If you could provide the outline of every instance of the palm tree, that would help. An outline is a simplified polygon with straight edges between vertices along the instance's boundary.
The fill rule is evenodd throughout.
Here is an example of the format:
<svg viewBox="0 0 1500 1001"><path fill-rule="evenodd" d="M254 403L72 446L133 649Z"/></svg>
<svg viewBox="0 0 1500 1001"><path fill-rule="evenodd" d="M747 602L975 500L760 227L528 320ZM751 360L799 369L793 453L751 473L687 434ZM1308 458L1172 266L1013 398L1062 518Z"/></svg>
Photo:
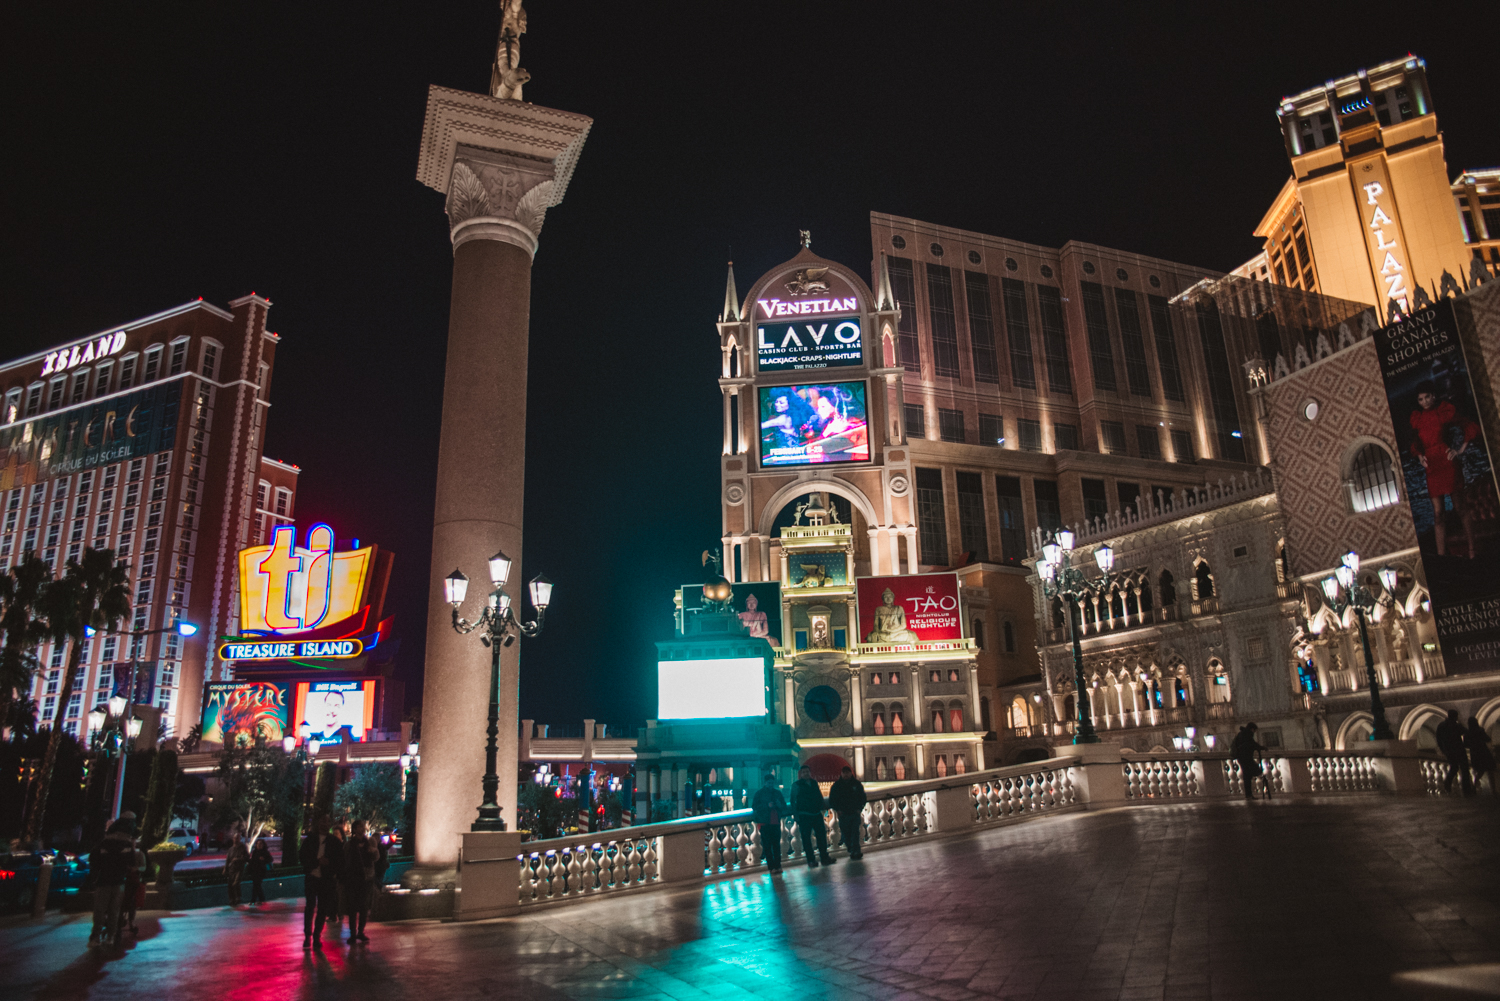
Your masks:
<svg viewBox="0 0 1500 1001"><path fill-rule="evenodd" d="M4 644L0 648L0 728L9 725L15 700L29 697L33 674L37 666L36 648L45 637L45 629L37 619L37 603L43 589L51 578L51 568L32 553L27 553L18 565L0 576L0 632L4 637Z"/></svg>
<svg viewBox="0 0 1500 1001"><path fill-rule="evenodd" d="M36 604L48 637L55 643L71 642L69 655L59 691L59 698L39 774L33 788L32 799L22 837L23 842L39 842L54 767L61 742L65 708L78 673L86 627L111 628L130 611L128 568L124 562L116 562L113 551L85 548L79 561L68 560L63 577L46 583Z"/></svg>

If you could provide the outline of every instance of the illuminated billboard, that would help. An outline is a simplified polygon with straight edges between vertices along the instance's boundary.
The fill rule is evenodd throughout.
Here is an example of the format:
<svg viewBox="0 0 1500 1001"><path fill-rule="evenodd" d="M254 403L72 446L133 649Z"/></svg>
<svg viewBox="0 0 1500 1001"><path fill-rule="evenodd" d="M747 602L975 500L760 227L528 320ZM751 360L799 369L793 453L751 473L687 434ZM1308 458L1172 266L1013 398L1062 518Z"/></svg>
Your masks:
<svg viewBox="0 0 1500 1001"><path fill-rule="evenodd" d="M743 582L732 584L731 610L736 614L752 638L764 638L774 647L781 646L780 639L783 633L782 620L781 587L779 582ZM703 585L685 585L681 589L683 609L697 609L702 607Z"/></svg>
<svg viewBox="0 0 1500 1001"><path fill-rule="evenodd" d="M859 578L857 582L860 634L864 643L900 644L927 641L960 639L962 635L957 574L950 572L913 575Z"/></svg>
<svg viewBox="0 0 1500 1001"><path fill-rule="evenodd" d="M124 460L143 457L174 447L182 384L181 379L0 427L0 490Z"/></svg>
<svg viewBox="0 0 1500 1001"><path fill-rule="evenodd" d="M308 739L327 744L361 742L373 725L376 681L372 680L333 681L297 682L292 718L299 733L303 722L309 726Z"/></svg>
<svg viewBox="0 0 1500 1001"><path fill-rule="evenodd" d="M861 324L858 316L812 318L798 317L780 317L758 321L756 337L758 365L761 372L855 366L863 364L863 354Z"/></svg>
<svg viewBox="0 0 1500 1001"><path fill-rule="evenodd" d="M247 548L239 553L242 634L258 636L295 634L342 622L353 617L363 605L374 559L374 547L334 553L334 532L327 524L318 524L308 529L306 546L295 546L296 527L287 525L276 527L271 544Z"/></svg>
<svg viewBox="0 0 1500 1001"><path fill-rule="evenodd" d="M228 743L226 736L241 745L253 744L257 738L270 742L280 741L288 732L289 703L287 686L269 682L210 683L202 717L202 740L222 744Z"/></svg>
<svg viewBox="0 0 1500 1001"><path fill-rule="evenodd" d="M702 660L667 660L658 662L658 719L721 719L765 716L766 710L765 660L759 657Z"/></svg>
<svg viewBox="0 0 1500 1001"><path fill-rule="evenodd" d="M760 462L762 467L862 461L869 459L869 449L865 383L861 381L759 388L758 392L761 434Z"/></svg>

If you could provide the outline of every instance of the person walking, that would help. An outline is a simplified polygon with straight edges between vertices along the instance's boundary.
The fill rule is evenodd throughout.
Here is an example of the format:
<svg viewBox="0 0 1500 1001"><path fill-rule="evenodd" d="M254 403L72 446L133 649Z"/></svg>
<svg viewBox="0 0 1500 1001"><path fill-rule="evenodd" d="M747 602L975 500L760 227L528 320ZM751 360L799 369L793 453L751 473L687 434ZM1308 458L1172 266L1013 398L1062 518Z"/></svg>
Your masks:
<svg viewBox="0 0 1500 1001"><path fill-rule="evenodd" d="M778 874L782 871L781 860L781 818L789 812L785 800L777 787L774 773L766 772L763 779L763 785L755 794L752 800L753 819L758 826L763 857L769 873Z"/></svg>
<svg viewBox="0 0 1500 1001"><path fill-rule="evenodd" d="M1459 721L1458 710L1450 709L1445 720L1436 727L1436 739L1439 749L1448 761L1449 767L1443 783L1443 789L1445 793L1451 792L1454 778L1460 776L1463 795L1468 796L1474 795L1475 791L1470 772L1468 754L1465 745L1465 729Z"/></svg>
<svg viewBox="0 0 1500 1001"><path fill-rule="evenodd" d="M304 916L304 948L313 947L321 949L321 933L330 913L322 908L327 898L323 885L322 858L324 854L324 843L329 825L328 817L318 817L299 845L298 860L304 871L304 877L306 902Z"/></svg>
<svg viewBox="0 0 1500 1001"><path fill-rule="evenodd" d="M274 866L274 859L265 838L256 839L254 848L250 854L247 868L252 884L252 904L265 904L266 899L263 882L267 874Z"/></svg>
<svg viewBox="0 0 1500 1001"><path fill-rule="evenodd" d="M126 926L134 937L138 935L136 920L138 908L144 904L145 886L143 878L148 859L140 848L138 839L132 838L132 861L127 871L122 897L122 921L121 936ZM121 815L131 817L133 824L133 815Z"/></svg>
<svg viewBox="0 0 1500 1001"><path fill-rule="evenodd" d="M1481 779L1487 778L1493 796L1500 797L1500 790L1496 790L1496 772L1497 762L1491 747L1491 739L1486 731L1481 727L1477 717L1470 716L1464 738L1465 746L1468 752L1476 792Z"/></svg>
<svg viewBox="0 0 1500 1001"><path fill-rule="evenodd" d="M346 864L343 880L350 929L349 942L369 942L364 932L371 908L371 898L375 876L375 867L380 855L378 847L366 833L366 821L356 820L346 846Z"/></svg>
<svg viewBox="0 0 1500 1001"><path fill-rule="evenodd" d="M1254 779L1262 776L1262 768L1255 756L1257 751L1267 750L1254 739L1259 726L1252 721L1241 727L1230 746L1231 756L1239 764L1244 793L1247 799L1254 799Z"/></svg>
<svg viewBox="0 0 1500 1001"><path fill-rule="evenodd" d="M833 784L828 799L829 806L838 816L843 843L848 850L851 861L861 859L863 852L863 811L868 801L863 785L854 775L850 766L844 766L839 777Z"/></svg>
<svg viewBox="0 0 1500 1001"><path fill-rule="evenodd" d="M227 852L224 868L230 906L238 906L241 902L241 884L249 858L249 852L241 835L236 833L232 844Z"/></svg>
<svg viewBox="0 0 1500 1001"><path fill-rule="evenodd" d="M118 944L118 927L124 890L129 868L134 864L135 858L130 822L122 818L111 823L106 834L90 856L90 870L95 882L94 895L94 919L87 945Z"/></svg>
<svg viewBox="0 0 1500 1001"><path fill-rule="evenodd" d="M812 779L810 769L805 765L800 770L792 791L792 808L796 818L808 867L833 864L834 860L829 856L824 813L829 807L817 783ZM816 841L816 856L813 848Z"/></svg>

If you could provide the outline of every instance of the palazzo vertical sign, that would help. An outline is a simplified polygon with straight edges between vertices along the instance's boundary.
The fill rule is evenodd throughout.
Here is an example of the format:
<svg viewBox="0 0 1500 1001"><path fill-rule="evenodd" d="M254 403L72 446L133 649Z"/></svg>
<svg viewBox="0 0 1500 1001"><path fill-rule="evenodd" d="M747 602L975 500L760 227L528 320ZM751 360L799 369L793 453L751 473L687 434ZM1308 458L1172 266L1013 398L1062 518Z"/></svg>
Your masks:
<svg viewBox="0 0 1500 1001"><path fill-rule="evenodd" d="M1493 571L1500 554L1495 477L1451 300L1443 300L1375 333L1375 340L1412 514L1447 673L1451 675L1493 669L1500 661L1500 576Z"/></svg>

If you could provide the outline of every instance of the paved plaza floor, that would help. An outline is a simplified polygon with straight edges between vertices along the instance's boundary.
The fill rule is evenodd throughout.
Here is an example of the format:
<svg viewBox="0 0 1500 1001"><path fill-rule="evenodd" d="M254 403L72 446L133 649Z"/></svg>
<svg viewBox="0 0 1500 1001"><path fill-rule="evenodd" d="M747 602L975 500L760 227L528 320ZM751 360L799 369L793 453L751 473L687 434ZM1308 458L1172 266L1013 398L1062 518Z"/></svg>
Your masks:
<svg viewBox="0 0 1500 1001"><path fill-rule="evenodd" d="M256 910L222 908L142 915L140 940L119 955L86 948L89 922L82 916L0 924L0 996L9 999L358 999L366 1001L446 1001L450 999L837 999L1350 998L1419 997L1392 981L1404 971L1435 970L1437 981L1496 985L1500 959L1500 803L1490 798L1433 800L1364 796L1311 801L1196 803L1068 815L868 854L863 862L732 879L682 891L634 895L477 924L414 922L371 927L369 946L301 949L301 912L284 902Z"/></svg>

